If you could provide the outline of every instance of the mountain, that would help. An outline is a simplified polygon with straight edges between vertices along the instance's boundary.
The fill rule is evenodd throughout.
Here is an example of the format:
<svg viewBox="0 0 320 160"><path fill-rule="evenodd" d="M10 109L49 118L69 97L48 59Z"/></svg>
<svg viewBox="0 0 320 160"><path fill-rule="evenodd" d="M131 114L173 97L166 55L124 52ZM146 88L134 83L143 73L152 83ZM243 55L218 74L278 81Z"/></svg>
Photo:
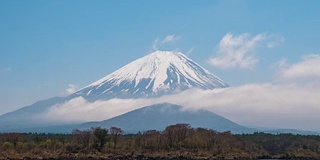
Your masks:
<svg viewBox="0 0 320 160"><path fill-rule="evenodd" d="M64 117L55 117L55 120L49 118L51 113L51 109L62 110L70 104L65 102L71 102L73 109L79 109L80 111L95 110L93 103L116 98L117 101L128 98L131 100L135 98L149 98L178 93L185 90L196 88L207 90L228 87L228 84L196 63L180 52L162 51L156 51L125 65L125 66L81 89L70 95L62 97L55 97L45 100L39 101L33 104L0 116L0 132L8 132L17 131L21 132L32 131L43 132L47 131L54 132L63 132L71 129L75 126L81 128L91 127L90 125L107 127L112 126L118 126L129 132L134 132L140 130L147 130L152 129L163 130L165 126L178 123L188 123L195 127L203 127L222 131L229 130L235 133L248 133L254 131L254 129L246 128L208 111L202 110L190 112L182 110L180 106L168 104L158 104L129 112L122 105L112 109L125 114L100 122L93 122L84 124L80 126L69 121L63 121ZM272 133L287 132L298 132L291 130L277 130L273 131L267 131ZM79 104L90 104L88 109L78 104L80 98L84 103ZM70 115L74 116L78 112L66 112ZM102 106L107 108L108 106Z"/></svg>
<svg viewBox="0 0 320 160"><path fill-rule="evenodd" d="M228 84L202 67L180 52L162 51L155 51L126 65L110 74L70 95L63 97L56 97L40 101L12 112L0 116L0 131L13 131L16 129L35 127L40 127L50 125L59 125L65 122L50 121L49 119L43 119L43 115L49 111L53 107L71 100L78 97L83 97L86 101L93 102L99 100L104 100L116 98L144 98L157 97L177 93L181 91L193 88L210 89L228 87Z"/></svg>
<svg viewBox="0 0 320 160"><path fill-rule="evenodd" d="M85 123L76 127L79 129L88 129L91 127L96 127L100 126L102 127L109 128L113 126L122 128L125 132L132 133L137 133L138 131L157 130L161 131L165 129L166 126L173 125L179 123L186 123L190 125L195 128L199 127L211 129L218 131L230 131L233 133L253 133L259 130L245 127L237 124L231 121L212 112L205 110L190 111L186 110L181 106L176 105L167 103L162 103L141 108L107 120L99 122L93 122Z"/></svg>
<svg viewBox="0 0 320 160"><path fill-rule="evenodd" d="M157 51L136 60L130 63L110 74L74 93L76 95L80 95L88 99L115 98L135 98L161 96L167 94L177 93L184 90L192 88L211 89L228 87L228 84L202 67L180 52L162 51Z"/></svg>

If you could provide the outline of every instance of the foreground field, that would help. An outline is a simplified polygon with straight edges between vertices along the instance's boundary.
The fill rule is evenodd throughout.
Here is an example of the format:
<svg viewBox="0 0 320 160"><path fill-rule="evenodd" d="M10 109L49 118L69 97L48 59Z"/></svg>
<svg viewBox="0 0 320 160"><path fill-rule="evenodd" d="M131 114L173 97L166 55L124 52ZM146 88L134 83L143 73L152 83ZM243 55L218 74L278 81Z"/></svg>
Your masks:
<svg viewBox="0 0 320 160"><path fill-rule="evenodd" d="M94 128L85 131L75 130L70 134L48 134L26 133L6 133L0 134L0 159L111 159L207 159L248 159L271 158L310 159L320 159L320 136L310 136L286 134L280 134L276 135L261 133L235 135L229 132L218 132L202 128L192 128L187 124L177 124L169 126L163 131L150 130L142 133L132 134L123 134L122 128L112 127L110 129L98 128Z"/></svg>

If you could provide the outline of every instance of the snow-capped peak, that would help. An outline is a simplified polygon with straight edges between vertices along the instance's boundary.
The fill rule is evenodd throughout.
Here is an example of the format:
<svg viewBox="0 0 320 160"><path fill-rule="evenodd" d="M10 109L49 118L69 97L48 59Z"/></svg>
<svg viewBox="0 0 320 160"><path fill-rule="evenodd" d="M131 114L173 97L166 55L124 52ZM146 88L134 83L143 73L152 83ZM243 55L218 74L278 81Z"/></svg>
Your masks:
<svg viewBox="0 0 320 160"><path fill-rule="evenodd" d="M145 96L160 95L166 93L178 92L179 91L194 87L205 89L209 89L225 87L229 85L199 65L180 52L166 51L156 51L130 63L110 74L93 83L77 92L77 94L94 95L114 95L117 97L125 95L128 97L131 95L140 95Z"/></svg>

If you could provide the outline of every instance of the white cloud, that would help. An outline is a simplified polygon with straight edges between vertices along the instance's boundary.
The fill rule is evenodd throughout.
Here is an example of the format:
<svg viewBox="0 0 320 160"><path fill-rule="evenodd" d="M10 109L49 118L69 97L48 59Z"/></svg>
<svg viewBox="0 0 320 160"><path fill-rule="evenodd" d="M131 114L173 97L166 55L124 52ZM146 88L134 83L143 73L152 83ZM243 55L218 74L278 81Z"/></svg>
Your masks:
<svg viewBox="0 0 320 160"><path fill-rule="evenodd" d="M176 42L177 41L181 38L180 37L173 34L172 35L168 35L163 39L161 43L163 44Z"/></svg>
<svg viewBox="0 0 320 160"><path fill-rule="evenodd" d="M318 123L320 120L320 95L319 91L320 87L316 88L307 86L291 84L284 85L264 84L250 84L237 87L232 87L225 89L205 90L199 90L195 89L186 91L179 94L150 99L114 99L103 101L88 102L82 97L75 98L64 104L54 106L45 116L46 118L50 117L54 120L61 120L77 122L104 120L145 106L157 103L166 102L177 104L185 107L185 109L195 110L200 109L206 109L225 117L233 121L242 125L253 126L302 129L311 130L320 130Z"/></svg>
<svg viewBox="0 0 320 160"><path fill-rule="evenodd" d="M4 68L0 69L0 73L5 73L12 72L12 69L8 67L6 68Z"/></svg>
<svg viewBox="0 0 320 160"><path fill-rule="evenodd" d="M255 66L258 61L258 60L254 55L254 50L261 41L265 39L265 34L259 34L253 37L249 37L251 36L247 33L236 36L230 33L228 33L223 37L219 43L218 48L218 56L213 58L209 59L209 63L214 66L216 67L223 68L232 68L239 67L245 69L251 69Z"/></svg>
<svg viewBox="0 0 320 160"><path fill-rule="evenodd" d="M73 93L79 89L78 86L77 86L73 84L69 84L68 87L70 87L66 89L65 92L66 95L69 95Z"/></svg>
<svg viewBox="0 0 320 160"><path fill-rule="evenodd" d="M249 69L253 69L259 61L255 55L255 51L258 46L265 46L269 48L273 48L280 45L284 43L285 39L282 36L274 34L269 35L265 34L259 34L255 36L251 36L247 33L242 34L237 36L230 33L228 33L221 39L217 47L217 56L209 59L209 64L219 68L234 68Z"/></svg>
<svg viewBox="0 0 320 160"><path fill-rule="evenodd" d="M83 97L77 97L62 104L55 105L42 117L49 119L59 122L59 121L72 122L81 122L96 121L100 121L114 117L139 108L143 107L147 105L153 104L153 99L122 99L100 100L93 102L86 101Z"/></svg>
<svg viewBox="0 0 320 160"><path fill-rule="evenodd" d="M318 54L313 54L311 55L307 55L303 57L302 61L299 62L294 64L290 65L285 61L286 62L279 62L283 64L279 66L280 74L281 77L287 79L294 79L313 80L319 80L320 76L320 55Z"/></svg>

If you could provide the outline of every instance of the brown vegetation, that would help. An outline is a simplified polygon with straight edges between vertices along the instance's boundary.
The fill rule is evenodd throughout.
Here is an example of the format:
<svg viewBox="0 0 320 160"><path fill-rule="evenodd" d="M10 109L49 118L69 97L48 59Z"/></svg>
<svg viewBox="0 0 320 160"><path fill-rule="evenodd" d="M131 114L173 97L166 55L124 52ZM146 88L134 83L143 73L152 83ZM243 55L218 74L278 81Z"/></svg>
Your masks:
<svg viewBox="0 0 320 160"><path fill-rule="evenodd" d="M163 131L150 130L142 133L132 134L123 134L122 128L112 127L110 129L100 128L100 127L82 131L78 130L74 130L71 134L44 134L30 133L26 134L18 133L6 133L0 134L0 159L76 159L173 159L220 159L218 158L233 159L242 158L246 159L269 158L299 158L320 159L320 136L309 136L286 134L282 134L276 135L261 133L234 135L229 132L215 132L217 131L201 128L193 128L188 124L177 124L169 126Z"/></svg>

